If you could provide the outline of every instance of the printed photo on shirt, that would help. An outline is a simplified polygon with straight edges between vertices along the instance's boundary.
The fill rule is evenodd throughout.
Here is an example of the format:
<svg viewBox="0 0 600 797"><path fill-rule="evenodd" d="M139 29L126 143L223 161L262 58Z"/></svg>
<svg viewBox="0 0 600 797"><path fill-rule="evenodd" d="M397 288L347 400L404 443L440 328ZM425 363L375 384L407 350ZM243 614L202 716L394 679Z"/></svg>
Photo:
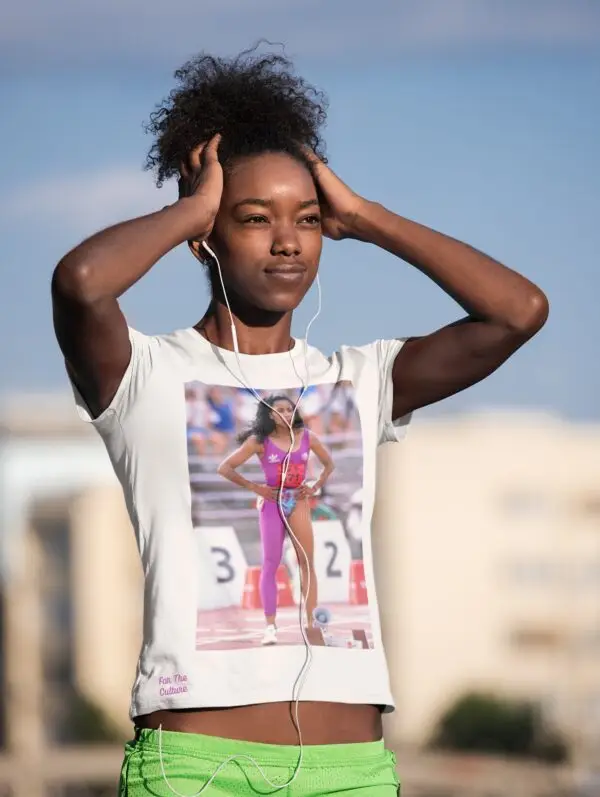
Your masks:
<svg viewBox="0 0 600 797"><path fill-rule="evenodd" d="M198 549L198 604L196 638L196 650L232 649L276 645L304 645L304 634L312 644L356 650L369 649L373 644L362 551L362 496L363 462L360 422L351 382L309 386L302 394L298 388L261 391L191 382L185 385L192 521Z"/></svg>

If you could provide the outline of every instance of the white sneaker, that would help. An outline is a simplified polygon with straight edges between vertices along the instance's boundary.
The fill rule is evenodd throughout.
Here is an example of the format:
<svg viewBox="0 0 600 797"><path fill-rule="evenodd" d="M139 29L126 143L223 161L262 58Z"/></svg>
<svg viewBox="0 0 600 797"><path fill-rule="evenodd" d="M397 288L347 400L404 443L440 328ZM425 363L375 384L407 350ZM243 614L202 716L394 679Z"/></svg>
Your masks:
<svg viewBox="0 0 600 797"><path fill-rule="evenodd" d="M273 624L269 624L266 628L264 634L261 644L264 646L269 645L273 645L277 643L277 627Z"/></svg>

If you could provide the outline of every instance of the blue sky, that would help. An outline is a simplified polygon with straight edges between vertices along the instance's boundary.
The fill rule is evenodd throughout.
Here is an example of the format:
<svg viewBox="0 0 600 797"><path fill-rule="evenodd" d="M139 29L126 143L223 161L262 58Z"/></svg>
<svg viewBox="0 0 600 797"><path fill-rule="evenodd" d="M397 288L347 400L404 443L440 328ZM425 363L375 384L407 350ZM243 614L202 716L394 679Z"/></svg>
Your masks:
<svg viewBox="0 0 600 797"><path fill-rule="evenodd" d="M67 388L51 327L49 281L53 265L68 248L103 225L159 208L174 197L173 185L158 191L141 165L150 142L141 127L154 105L170 89L172 71L191 54L202 49L228 55L263 37L285 42L300 71L330 96L327 142L332 167L357 190L398 212L467 241L521 271L541 285L551 300L551 319L539 336L485 383L442 405L438 411L448 412L492 406L541 407L576 419L600 418L600 316L596 307L600 284L600 158L598 154L600 63L600 4L592 1L435 0L318 2L307 0L300 5L272 0L207 0L200 5L184 0L165 3L113 0L95 8L68 0L29 0L12 6L0 28L0 97L2 101L0 203L0 233L3 245L0 327L0 383L2 392L61 390ZM436 287L405 264L365 244L327 242L322 262L323 314L313 327L312 342L329 352L343 343L363 343L375 338L425 333L460 316L460 310ZM130 323L150 333L190 325L201 316L207 300L203 275L185 250L172 253L123 300ZM316 298L311 293L298 314L295 333L301 335Z"/></svg>

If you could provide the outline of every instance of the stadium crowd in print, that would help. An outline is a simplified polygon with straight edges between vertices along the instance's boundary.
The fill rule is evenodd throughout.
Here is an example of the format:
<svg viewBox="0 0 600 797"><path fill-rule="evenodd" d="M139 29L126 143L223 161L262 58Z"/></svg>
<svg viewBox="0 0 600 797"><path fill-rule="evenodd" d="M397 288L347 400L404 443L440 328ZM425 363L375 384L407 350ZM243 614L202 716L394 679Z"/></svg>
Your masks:
<svg viewBox="0 0 600 797"><path fill-rule="evenodd" d="M298 388L261 391L191 382L185 385L188 452L192 515L198 553L199 604L195 648L203 650L304 644L303 629L311 644L363 650L372 646L371 626L362 555L362 435L352 385L348 382L310 386L301 397Z"/></svg>

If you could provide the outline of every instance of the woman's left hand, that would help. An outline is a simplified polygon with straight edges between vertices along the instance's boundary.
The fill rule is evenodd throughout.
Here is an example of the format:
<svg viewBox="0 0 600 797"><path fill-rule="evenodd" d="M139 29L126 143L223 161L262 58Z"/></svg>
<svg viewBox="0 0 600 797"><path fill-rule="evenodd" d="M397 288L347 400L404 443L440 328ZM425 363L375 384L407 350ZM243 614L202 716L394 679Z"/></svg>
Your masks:
<svg viewBox="0 0 600 797"><path fill-rule="evenodd" d="M316 485L311 485L304 482L299 489L299 499L307 499L313 497L316 493L318 489Z"/></svg>
<svg viewBox="0 0 600 797"><path fill-rule="evenodd" d="M351 189L324 163L310 149L304 149L305 153L312 166L317 185L321 210L321 222L323 234L330 239L337 240L354 237L355 223L367 201Z"/></svg>

